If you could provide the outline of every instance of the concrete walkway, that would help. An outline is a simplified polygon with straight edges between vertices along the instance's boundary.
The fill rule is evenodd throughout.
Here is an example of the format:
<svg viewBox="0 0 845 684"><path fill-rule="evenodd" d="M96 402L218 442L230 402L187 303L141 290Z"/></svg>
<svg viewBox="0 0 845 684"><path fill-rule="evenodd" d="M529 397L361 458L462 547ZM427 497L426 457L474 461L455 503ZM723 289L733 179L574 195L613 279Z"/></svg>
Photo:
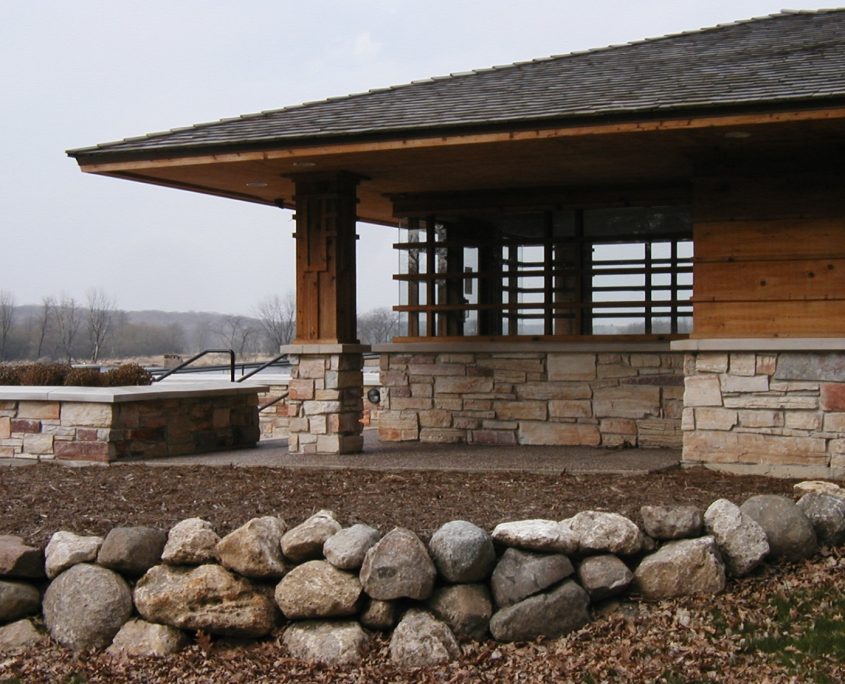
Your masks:
<svg viewBox="0 0 845 684"><path fill-rule="evenodd" d="M405 470L427 470L471 472L514 471L547 473L608 474L644 474L679 467L680 449L607 449L565 446L476 446L448 444L399 443L380 443L375 429L364 431L366 449L360 454L338 456L326 455L301 456L288 454L286 440L261 441L256 448L161 459L124 461L111 464L118 467L124 463L141 464L152 466L186 466L197 465L216 466L351 469L386 471ZM34 463L23 459L0 459L0 465L21 465ZM65 461L67 465L94 465L86 462Z"/></svg>

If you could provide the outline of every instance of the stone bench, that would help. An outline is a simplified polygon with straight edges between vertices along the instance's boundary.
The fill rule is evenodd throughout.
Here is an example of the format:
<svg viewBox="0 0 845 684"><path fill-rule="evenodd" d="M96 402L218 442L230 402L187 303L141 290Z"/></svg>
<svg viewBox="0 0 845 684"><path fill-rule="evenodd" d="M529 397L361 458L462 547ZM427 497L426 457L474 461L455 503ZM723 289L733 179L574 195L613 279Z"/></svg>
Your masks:
<svg viewBox="0 0 845 684"><path fill-rule="evenodd" d="M102 388L46 386L0 387L0 457L15 458L78 460L108 462L121 459L167 457L254 446L259 439L258 394L267 391L267 386L211 383L180 384L171 386L165 385Z"/></svg>

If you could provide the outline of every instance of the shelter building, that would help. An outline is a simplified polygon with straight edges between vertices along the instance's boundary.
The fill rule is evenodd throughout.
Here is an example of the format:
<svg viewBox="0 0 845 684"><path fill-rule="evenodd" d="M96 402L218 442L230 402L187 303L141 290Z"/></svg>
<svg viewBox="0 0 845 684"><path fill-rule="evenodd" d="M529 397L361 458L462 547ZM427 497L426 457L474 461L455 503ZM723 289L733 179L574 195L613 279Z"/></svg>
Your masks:
<svg viewBox="0 0 845 684"><path fill-rule="evenodd" d="M356 333L356 278L356 221L399 227L402 334L380 348L385 409L380 422L380 439L445 442L619 446L683 446L683 461L742 471L815 476L845 476L845 10L785 13L682 34L433 79L69 151L84 171L296 210L297 338L289 350L294 363L290 449L301 453L360 451L361 352Z"/></svg>

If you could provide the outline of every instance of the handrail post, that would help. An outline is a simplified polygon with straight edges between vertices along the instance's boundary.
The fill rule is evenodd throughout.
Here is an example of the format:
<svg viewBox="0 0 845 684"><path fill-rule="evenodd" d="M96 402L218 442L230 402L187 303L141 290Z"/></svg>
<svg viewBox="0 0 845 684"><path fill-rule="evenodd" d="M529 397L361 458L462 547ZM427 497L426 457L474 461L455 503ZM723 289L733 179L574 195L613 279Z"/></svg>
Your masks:
<svg viewBox="0 0 845 684"><path fill-rule="evenodd" d="M230 349L229 351L230 361L230 382L235 383L235 355L234 351Z"/></svg>

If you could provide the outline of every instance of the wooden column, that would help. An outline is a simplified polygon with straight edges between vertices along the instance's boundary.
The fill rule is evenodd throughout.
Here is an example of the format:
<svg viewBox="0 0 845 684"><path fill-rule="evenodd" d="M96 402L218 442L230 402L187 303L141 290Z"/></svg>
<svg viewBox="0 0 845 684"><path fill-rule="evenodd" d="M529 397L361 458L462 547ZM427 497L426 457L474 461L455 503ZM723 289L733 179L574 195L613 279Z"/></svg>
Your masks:
<svg viewBox="0 0 845 684"><path fill-rule="evenodd" d="M356 314L356 188L359 178L351 173L340 172L329 174L306 174L294 176L296 213L296 344L357 343Z"/></svg>

